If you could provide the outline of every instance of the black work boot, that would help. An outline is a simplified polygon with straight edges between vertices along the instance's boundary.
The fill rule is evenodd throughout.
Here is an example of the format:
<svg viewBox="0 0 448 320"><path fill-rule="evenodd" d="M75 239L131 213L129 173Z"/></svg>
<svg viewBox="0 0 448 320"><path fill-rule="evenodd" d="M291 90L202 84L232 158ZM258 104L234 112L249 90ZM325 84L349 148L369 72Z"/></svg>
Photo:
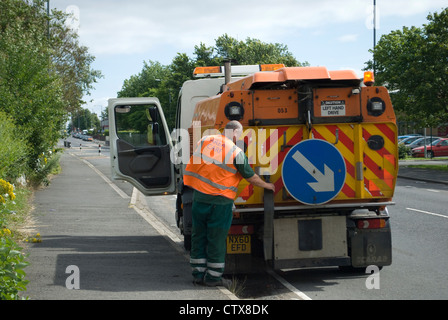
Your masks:
<svg viewBox="0 0 448 320"><path fill-rule="evenodd" d="M232 284L232 280L228 279L221 278L220 280L214 281L209 280L205 280L205 285L209 287L218 286L222 286L228 289L230 289L230 288Z"/></svg>

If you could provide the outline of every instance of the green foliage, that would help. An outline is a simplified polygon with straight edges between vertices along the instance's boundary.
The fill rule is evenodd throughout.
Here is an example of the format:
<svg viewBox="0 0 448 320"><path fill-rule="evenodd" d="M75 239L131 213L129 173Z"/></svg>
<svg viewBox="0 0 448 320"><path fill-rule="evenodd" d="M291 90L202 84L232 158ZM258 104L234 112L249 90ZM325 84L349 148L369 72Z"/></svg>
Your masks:
<svg viewBox="0 0 448 320"><path fill-rule="evenodd" d="M405 159L410 153L410 147L407 146L403 144L399 144L398 147L398 153L399 159Z"/></svg>
<svg viewBox="0 0 448 320"><path fill-rule="evenodd" d="M22 132L21 132L15 127L12 119L3 112L0 111L0 177L4 177L13 180L17 179L22 174L26 171L27 166L26 159L27 148L25 139Z"/></svg>
<svg viewBox="0 0 448 320"><path fill-rule="evenodd" d="M48 185L49 183L48 176L53 173L58 171L59 165L60 154L55 153L51 152L48 156L42 154L37 161L37 165L34 171L30 174L29 179L32 186L38 186L41 184Z"/></svg>
<svg viewBox="0 0 448 320"><path fill-rule="evenodd" d="M73 114L70 126L70 128L74 127L79 129L80 130L89 130L93 128L95 128L99 129L100 127L100 121L97 115L89 110L87 109L82 108L73 113Z"/></svg>
<svg viewBox="0 0 448 320"><path fill-rule="evenodd" d="M51 150L61 137L61 133L68 117L68 113L78 109L82 103L81 97L88 92L97 78L101 77L101 73L89 68L94 58L88 54L87 49L78 44L78 35L65 24L68 15L54 9L49 17L45 8L46 0L1 0L0 5L0 98L1 126L7 126L7 131L1 135L8 138L0 139L0 177L9 177L14 178L23 174L29 175L33 173L39 174L39 157ZM18 164L12 170L11 163L14 158ZM17 141L11 143L11 136ZM19 151L22 157L16 156Z"/></svg>
<svg viewBox="0 0 448 320"><path fill-rule="evenodd" d="M223 65L223 60L229 58L233 60L233 64L246 65L272 63L283 63L287 66L307 66L308 62L302 63L298 62L288 50L285 45L264 43L259 40L249 38L245 41L239 41L226 34L216 39L215 46L208 46L202 43L194 47L194 54L195 58L190 58L186 53L179 53L173 58L172 63L168 66L164 66L157 62L151 61L145 62L142 70L139 74L131 76L129 79L125 80L122 88L117 97L158 97L164 109L164 113L168 124L172 129L174 127L176 108L179 91L185 81L193 79L193 71L196 66L204 66Z"/></svg>
<svg viewBox="0 0 448 320"><path fill-rule="evenodd" d="M22 248L17 245L12 236L11 230L6 226L7 222L7 215L11 213L11 212L4 203L14 203L15 197L13 185L0 178L0 300L19 300L19 291L24 291L28 282L25 278L25 273L23 269L29 264L25 260L25 255L21 253Z"/></svg>
<svg viewBox="0 0 448 320"><path fill-rule="evenodd" d="M282 63L288 66L303 66L308 65L307 61L303 64L296 60L292 54L288 50L287 46L279 43L271 44L273 43L265 43L257 39L247 38L245 42L237 40L225 34L216 39L216 48L218 59L222 59L229 58L237 62L235 64L244 65L259 64Z"/></svg>
<svg viewBox="0 0 448 320"><path fill-rule="evenodd" d="M91 65L96 58L89 54L87 47L80 45L79 40L79 36L76 32L64 25L68 15L53 9L50 29L52 54L52 61L55 71L63 84L63 89L62 93L66 111L73 113L79 109L85 103L82 99L85 94L89 94L91 89L98 79L103 77L100 71L91 69Z"/></svg>
<svg viewBox="0 0 448 320"><path fill-rule="evenodd" d="M386 35L383 35L374 50L374 57L376 73L376 85L385 85L392 93L391 96L396 110L407 116L409 121L414 121L423 127L435 127L448 121L448 88L446 84L448 80L448 45L448 7L440 13L430 14L427 18L429 22L421 27L405 27L401 30L396 30ZM366 69L373 69L373 61L368 61Z"/></svg>
<svg viewBox="0 0 448 320"><path fill-rule="evenodd" d="M20 300L19 291L25 291L28 281L24 279L26 275L23 269L30 264L25 261L25 255L21 252L22 248L18 246L10 236L0 237L0 300Z"/></svg>

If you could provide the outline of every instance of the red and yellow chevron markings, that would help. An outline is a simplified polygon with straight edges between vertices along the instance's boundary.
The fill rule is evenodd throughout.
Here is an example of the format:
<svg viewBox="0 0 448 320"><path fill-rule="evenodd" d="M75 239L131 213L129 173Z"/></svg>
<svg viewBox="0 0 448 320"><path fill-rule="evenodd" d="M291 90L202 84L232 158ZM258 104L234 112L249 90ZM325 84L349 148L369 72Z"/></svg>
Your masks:
<svg viewBox="0 0 448 320"><path fill-rule="evenodd" d="M384 123L376 124L370 124L349 124L327 125L316 125L313 129L313 136L317 139L322 139L334 144L343 155L347 170L346 181L340 193L334 200L360 199L367 198L387 198L392 197L397 173L397 144L395 139L396 125ZM372 135L381 136L384 140L384 146L378 150L374 150L369 147L367 142Z"/></svg>
<svg viewBox="0 0 448 320"><path fill-rule="evenodd" d="M315 125L312 132L315 139L321 139L334 144L341 153L344 159L347 171L346 177L346 181L340 193L336 198L336 200L343 199L352 199L356 197L356 191L355 149L354 141L355 141L353 126L349 124L341 124L337 125Z"/></svg>
<svg viewBox="0 0 448 320"><path fill-rule="evenodd" d="M290 148L303 140L304 126L284 126L284 127L260 129L257 133L257 140L253 137L255 130L248 130L243 133L243 136L247 145L249 162L254 167L264 164L263 168L269 168L265 171L271 173L270 180L276 186L275 201L282 201L283 181L281 174L281 166ZM254 192L254 188L243 180L240 186L240 192L238 196L245 204L260 203L263 201L263 192ZM256 149L257 161L253 163L254 151ZM269 162L268 166L265 165Z"/></svg>
<svg viewBox="0 0 448 320"><path fill-rule="evenodd" d="M396 128L395 124L379 123L381 124L369 124L363 125L362 137L364 141L368 141L371 136L376 135L383 137L384 141L384 147L378 150L373 150L366 146L363 153L365 170L364 177L365 191L373 197L392 197L398 171L397 158L397 153Z"/></svg>
<svg viewBox="0 0 448 320"><path fill-rule="evenodd" d="M358 200L376 198L392 198L398 171L397 156L396 125L393 123L363 123L361 124L318 124L313 126L311 137L315 139L321 139L333 143L343 156L347 170L345 183L341 191L334 200ZM305 126L285 126L276 128L276 134L270 134L274 131L267 127L264 131L249 130L244 138L248 148L249 163L256 167L269 162L273 165L268 169L273 173L269 180L276 185L275 200L278 203L292 200L286 198L283 181L281 174L281 167L290 148L308 137L308 131ZM255 188L243 180L240 186L239 198L236 202L240 201L245 204L258 204L263 202L263 193L261 189ZM372 136L382 136L385 145L377 150L371 149L367 143Z"/></svg>

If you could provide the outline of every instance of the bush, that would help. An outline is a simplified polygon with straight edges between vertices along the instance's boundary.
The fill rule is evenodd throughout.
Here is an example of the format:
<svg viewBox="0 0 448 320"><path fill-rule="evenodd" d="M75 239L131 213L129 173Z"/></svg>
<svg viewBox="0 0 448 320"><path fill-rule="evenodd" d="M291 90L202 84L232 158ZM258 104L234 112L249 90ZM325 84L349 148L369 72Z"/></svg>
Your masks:
<svg viewBox="0 0 448 320"><path fill-rule="evenodd" d="M5 177L9 179L14 180L26 172L27 168L27 149L25 140L14 124L11 118L4 113L0 111L0 177Z"/></svg>
<svg viewBox="0 0 448 320"><path fill-rule="evenodd" d="M11 230L6 225L6 216L12 212L6 208L6 202L11 202L14 204L15 197L13 185L0 178L0 300L19 300L19 291L25 291L28 281L24 279L26 275L23 269L30 263L25 261L25 255L21 252L22 248L17 245L12 236Z"/></svg>
<svg viewBox="0 0 448 320"><path fill-rule="evenodd" d="M58 172L59 168L59 164L60 154L53 152L49 152L49 155L42 154L38 159L34 171L30 174L29 179L33 187L37 187L42 184L48 186L50 181L48 179L50 175Z"/></svg>
<svg viewBox="0 0 448 320"><path fill-rule="evenodd" d="M23 270L29 263L25 261L25 256L21 252L22 248L17 245L11 237L9 229L3 228L1 237L0 238L0 300L19 300L19 291L25 291L28 281L24 279L26 275Z"/></svg>
<svg viewBox="0 0 448 320"><path fill-rule="evenodd" d="M410 147L406 146L403 144L399 144L398 149L399 160L400 159L405 159L409 154L410 156Z"/></svg>

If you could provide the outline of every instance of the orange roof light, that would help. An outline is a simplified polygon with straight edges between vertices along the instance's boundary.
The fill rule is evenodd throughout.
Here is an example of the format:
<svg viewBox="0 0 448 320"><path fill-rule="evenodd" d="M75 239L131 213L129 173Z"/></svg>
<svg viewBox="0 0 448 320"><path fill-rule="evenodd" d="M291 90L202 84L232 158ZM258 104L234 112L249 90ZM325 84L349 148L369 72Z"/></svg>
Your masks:
<svg viewBox="0 0 448 320"><path fill-rule="evenodd" d="M244 76L258 72L274 71L285 67L285 64L265 64L261 65L239 65L231 66L231 72L232 76ZM200 77L204 78L207 77L224 77L224 67L218 66L209 66L207 67L198 67L194 69L193 76L196 77Z"/></svg>
<svg viewBox="0 0 448 320"><path fill-rule="evenodd" d="M260 71L275 71L279 69L283 68L286 66L283 64L262 64L264 65L260 65Z"/></svg>
<svg viewBox="0 0 448 320"><path fill-rule="evenodd" d="M209 67L196 67L193 73L194 76L206 75L215 74L222 74L222 71L220 66L211 66Z"/></svg>
<svg viewBox="0 0 448 320"><path fill-rule="evenodd" d="M374 75L372 71L368 71L364 72L364 79L363 81L366 86L372 86L375 80L374 79Z"/></svg>

